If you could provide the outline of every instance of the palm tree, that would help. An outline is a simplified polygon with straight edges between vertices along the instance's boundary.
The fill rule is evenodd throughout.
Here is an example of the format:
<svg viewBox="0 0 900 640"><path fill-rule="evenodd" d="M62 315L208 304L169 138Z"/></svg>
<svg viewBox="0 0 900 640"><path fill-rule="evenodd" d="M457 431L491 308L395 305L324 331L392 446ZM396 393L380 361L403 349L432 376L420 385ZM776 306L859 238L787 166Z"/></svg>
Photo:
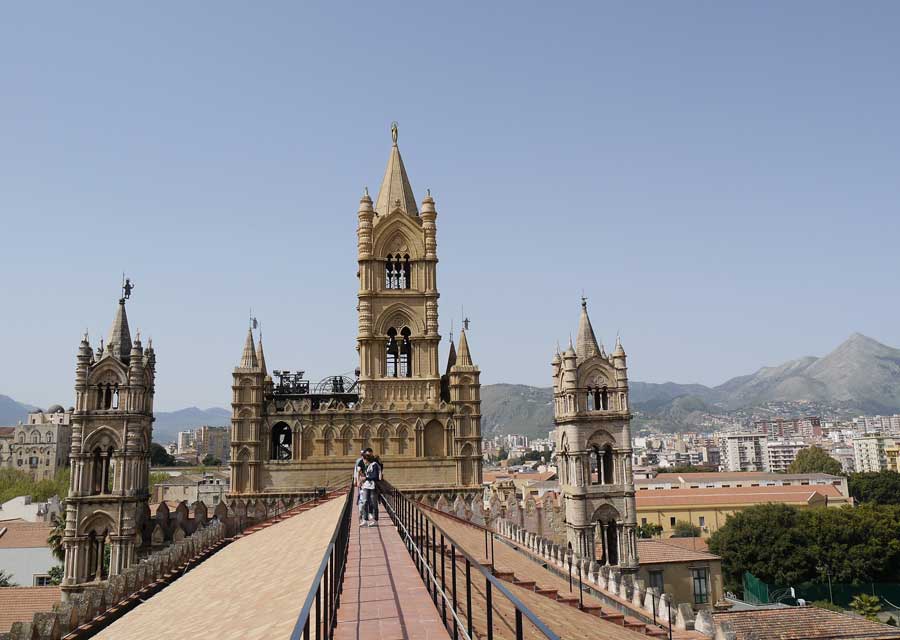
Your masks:
<svg viewBox="0 0 900 640"><path fill-rule="evenodd" d="M850 607L854 612L865 617L870 620L875 621L879 621L877 615L881 610L880 600L877 596L863 593L853 596Z"/></svg>
<svg viewBox="0 0 900 640"><path fill-rule="evenodd" d="M11 587L18 586L12 582L12 575L0 569L0 588L5 587Z"/></svg>
<svg viewBox="0 0 900 640"><path fill-rule="evenodd" d="M65 558L65 551L63 545L63 541L66 525L64 513L65 513L65 503L61 503L61 510L60 514L55 514L52 518L52 528L47 540L49 546L53 554L60 562L64 562Z"/></svg>

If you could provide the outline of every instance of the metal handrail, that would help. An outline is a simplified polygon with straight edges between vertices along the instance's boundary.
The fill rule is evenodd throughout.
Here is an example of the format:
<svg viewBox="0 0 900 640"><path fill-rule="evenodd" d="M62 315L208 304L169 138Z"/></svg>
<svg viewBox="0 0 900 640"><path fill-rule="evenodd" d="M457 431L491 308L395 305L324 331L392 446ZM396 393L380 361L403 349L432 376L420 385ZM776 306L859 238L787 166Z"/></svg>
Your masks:
<svg viewBox="0 0 900 640"><path fill-rule="evenodd" d="M516 639L523 639L523 614L547 640L561 640L531 610L493 575L493 565L490 571L486 569L425 513L418 504L408 498L387 482L382 482L382 487L387 490L380 493L381 499L397 522L403 524L404 530L408 532L408 525L413 527L416 535L409 535L407 539L415 549L420 561L416 563L424 580L426 570L434 575L432 568L437 564L437 534L440 533L441 541L442 583L445 542L451 546L452 554L451 566L454 585L451 611L456 614L456 552L466 561L467 629L468 637L472 637L471 594L471 565L475 566L485 579L487 607L487 625L486 636L488 640L493 640L493 621L492 590L496 589L512 603L515 609ZM428 539L430 526L432 559L430 565L427 560L428 550L423 553L418 547L421 543L420 538L424 535ZM453 638L457 637L457 626L462 624L454 614ZM396 501L396 506L388 504L387 495ZM437 607L437 590L434 590L432 597ZM442 614L447 601L441 598Z"/></svg>
<svg viewBox="0 0 900 640"><path fill-rule="evenodd" d="M414 550L420 561L425 563L426 570L433 584L435 589L438 589L444 605L451 603L450 613L453 617L459 631L466 640L472 640L471 636L461 629L463 629L463 623L452 605L451 599L445 588L438 584L437 577L427 563L427 558L423 556L420 548L416 545L412 545L412 549ZM395 523L402 531L404 540L412 540L412 535L392 507L386 500L382 500L382 503Z"/></svg>
<svg viewBox="0 0 900 640"><path fill-rule="evenodd" d="M316 640L331 638L336 623L341 594L349 544L349 531L351 507L353 500L353 486L348 487L344 505L318 570L314 577L302 609L291 635L291 640L310 639L310 615L314 605L316 610L315 636ZM324 604L322 599L323 586L325 593Z"/></svg>

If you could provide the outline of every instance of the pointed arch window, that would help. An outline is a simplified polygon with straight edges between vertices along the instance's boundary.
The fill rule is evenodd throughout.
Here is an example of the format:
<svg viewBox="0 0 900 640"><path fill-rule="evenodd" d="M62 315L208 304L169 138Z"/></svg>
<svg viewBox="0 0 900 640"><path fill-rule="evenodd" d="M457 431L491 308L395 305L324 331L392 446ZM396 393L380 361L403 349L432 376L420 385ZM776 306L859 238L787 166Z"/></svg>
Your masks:
<svg viewBox="0 0 900 640"><path fill-rule="evenodd" d="M609 396L608 387L605 385L601 387L600 386L594 387L589 386L587 389L587 408L589 411L602 410L604 411L609 409Z"/></svg>
<svg viewBox="0 0 900 640"><path fill-rule="evenodd" d="M410 258L408 254L403 255L399 254L390 254L386 257L385 264L385 289L410 289L411 269Z"/></svg>
<svg viewBox="0 0 900 640"><path fill-rule="evenodd" d="M387 332L388 339L386 346L386 362L385 375L388 377L412 377L412 356L411 333L409 327L404 327L398 332L395 327L390 327Z"/></svg>

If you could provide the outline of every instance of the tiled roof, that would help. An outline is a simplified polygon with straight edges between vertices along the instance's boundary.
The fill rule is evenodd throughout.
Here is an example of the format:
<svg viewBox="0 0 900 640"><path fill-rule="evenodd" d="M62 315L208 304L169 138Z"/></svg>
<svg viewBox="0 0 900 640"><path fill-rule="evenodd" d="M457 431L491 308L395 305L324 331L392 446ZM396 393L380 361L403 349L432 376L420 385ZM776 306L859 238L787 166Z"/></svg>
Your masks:
<svg viewBox="0 0 900 640"><path fill-rule="evenodd" d="M708 543L707 540L701 537L689 537L687 538L665 538L664 541L667 544L676 546L694 551L707 552L709 551Z"/></svg>
<svg viewBox="0 0 900 640"><path fill-rule="evenodd" d="M900 629L883 624L872 622L858 616L840 613L814 607L791 607L775 609L763 609L714 613L714 619L717 623L728 622L733 626L737 640L828 640L851 639L855 640L868 639L891 640L900 639Z"/></svg>
<svg viewBox="0 0 900 640"><path fill-rule="evenodd" d="M53 605L60 601L60 588L56 586L47 586L43 587L18 587L0 588L0 634L9 632L14 622L26 622L32 620L34 613L50 611Z"/></svg>
<svg viewBox="0 0 900 640"><path fill-rule="evenodd" d="M11 520L0 523L0 549L37 548L48 547L47 539L52 529L51 525L41 522L36 523L19 520Z"/></svg>
<svg viewBox="0 0 900 640"><path fill-rule="evenodd" d="M648 483L664 481L668 475L674 478L681 478L687 481L714 482L721 481L775 480L813 479L818 480L840 480L840 476L822 473L798 474L783 474L771 472L692 472L690 473L665 473L659 474L652 480L640 480L641 482Z"/></svg>
<svg viewBox="0 0 900 640"><path fill-rule="evenodd" d="M669 539L661 540L641 539L637 541L638 547L638 556L641 564L647 564L722 560L719 556L706 552L683 547L679 544L671 544Z"/></svg>
<svg viewBox="0 0 900 640"><path fill-rule="evenodd" d="M0 426L0 437L10 437L14 435L15 430L15 426Z"/></svg>
<svg viewBox="0 0 900 640"><path fill-rule="evenodd" d="M642 490L636 493L637 509L652 507L703 505L755 504L760 503L791 503L795 504L808 503L816 499L816 495L832 499L847 500L836 487L829 485L811 486L734 487L730 488L683 488Z"/></svg>

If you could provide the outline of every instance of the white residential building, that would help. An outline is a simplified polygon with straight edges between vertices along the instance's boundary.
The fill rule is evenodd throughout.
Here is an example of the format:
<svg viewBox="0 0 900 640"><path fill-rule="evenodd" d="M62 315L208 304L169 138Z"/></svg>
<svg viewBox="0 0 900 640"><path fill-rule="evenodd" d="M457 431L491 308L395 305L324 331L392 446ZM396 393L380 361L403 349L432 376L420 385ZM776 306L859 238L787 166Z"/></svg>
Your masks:
<svg viewBox="0 0 900 640"><path fill-rule="evenodd" d="M887 457L884 448L896 446L896 439L879 434L873 434L852 439L854 458L854 464L856 472L877 472L887 469Z"/></svg>
<svg viewBox="0 0 900 640"><path fill-rule="evenodd" d="M801 441L782 441L770 441L766 443L767 461L767 466L766 470L770 472L786 472L788 468L794 461L797 455L801 450L809 447L808 443Z"/></svg>
<svg viewBox="0 0 900 640"><path fill-rule="evenodd" d="M758 433L728 433L719 435L719 445L722 470L731 472L746 471L766 471L768 463L767 445L767 435Z"/></svg>

